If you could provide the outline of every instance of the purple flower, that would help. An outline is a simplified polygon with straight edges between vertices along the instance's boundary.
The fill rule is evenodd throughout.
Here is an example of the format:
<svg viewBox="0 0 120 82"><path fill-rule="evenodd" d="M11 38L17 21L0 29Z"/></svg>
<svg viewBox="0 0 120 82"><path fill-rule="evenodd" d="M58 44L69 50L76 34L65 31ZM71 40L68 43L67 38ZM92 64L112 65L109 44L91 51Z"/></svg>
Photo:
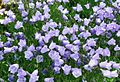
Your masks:
<svg viewBox="0 0 120 82"><path fill-rule="evenodd" d="M24 77L23 78L19 78L18 77L17 82L26 82L26 78Z"/></svg>
<svg viewBox="0 0 120 82"><path fill-rule="evenodd" d="M26 71L24 71L21 67L18 71L17 77L18 76L19 78L23 78L27 75Z"/></svg>
<svg viewBox="0 0 120 82"><path fill-rule="evenodd" d="M35 49L34 45L33 44L29 47L28 47L27 51L34 51Z"/></svg>
<svg viewBox="0 0 120 82"><path fill-rule="evenodd" d="M120 49L120 48L117 44L114 48L114 51L119 51Z"/></svg>
<svg viewBox="0 0 120 82"><path fill-rule="evenodd" d="M110 50L108 48L104 48L106 49L103 49L103 53L102 56L110 56Z"/></svg>
<svg viewBox="0 0 120 82"><path fill-rule="evenodd" d="M79 59L79 54L77 53L73 54L70 54L70 57L76 61Z"/></svg>
<svg viewBox="0 0 120 82"><path fill-rule="evenodd" d="M10 65L9 69L10 73L14 74L15 73L18 71L19 65L17 64L13 64L11 65Z"/></svg>
<svg viewBox="0 0 120 82"><path fill-rule="evenodd" d="M52 42L51 43L49 46L49 49L53 49L56 48L56 43Z"/></svg>
<svg viewBox="0 0 120 82"><path fill-rule="evenodd" d="M71 70L71 66L68 66L66 63L62 68L64 72L65 75L68 75L69 74Z"/></svg>
<svg viewBox="0 0 120 82"><path fill-rule="evenodd" d="M120 31L118 31L116 35L118 37L120 37Z"/></svg>
<svg viewBox="0 0 120 82"><path fill-rule="evenodd" d="M36 8L38 8L39 9L42 5L42 3L37 1L36 4Z"/></svg>
<svg viewBox="0 0 120 82"><path fill-rule="evenodd" d="M41 48L41 53L45 53L49 51L48 47L46 46L48 45L44 45L42 49Z"/></svg>
<svg viewBox="0 0 120 82"><path fill-rule="evenodd" d="M112 63L109 63L106 61L99 63L99 66L102 68L107 68L109 71L111 69Z"/></svg>
<svg viewBox="0 0 120 82"><path fill-rule="evenodd" d="M65 50L65 47L61 46L58 46L58 50L61 55L63 56L65 52L66 48Z"/></svg>
<svg viewBox="0 0 120 82"><path fill-rule="evenodd" d="M69 0L61 0L65 3L69 2Z"/></svg>
<svg viewBox="0 0 120 82"><path fill-rule="evenodd" d="M22 17L26 17L28 14L28 12L24 10L23 12L22 10Z"/></svg>
<svg viewBox="0 0 120 82"><path fill-rule="evenodd" d="M59 67L54 67L55 74L56 72L57 74L60 73L60 69L62 68Z"/></svg>
<svg viewBox="0 0 120 82"><path fill-rule="evenodd" d="M114 77L118 77L118 75L117 70L113 71L105 70L101 69L103 76L110 78Z"/></svg>
<svg viewBox="0 0 120 82"><path fill-rule="evenodd" d="M95 39L91 38L87 40L87 45L90 46L96 46L96 42Z"/></svg>
<svg viewBox="0 0 120 82"><path fill-rule="evenodd" d="M91 59L88 64L90 67L94 67L94 66L98 65L98 60L94 59Z"/></svg>
<svg viewBox="0 0 120 82"><path fill-rule="evenodd" d="M76 68L72 68L72 73L75 78L77 78L82 75L82 73L81 69Z"/></svg>
<svg viewBox="0 0 120 82"><path fill-rule="evenodd" d="M4 47L4 52L5 54L8 53L12 52L12 48L6 47Z"/></svg>
<svg viewBox="0 0 120 82"><path fill-rule="evenodd" d="M17 23L15 25L15 29L21 29L19 28L23 27L23 22L17 21Z"/></svg>
<svg viewBox="0 0 120 82"><path fill-rule="evenodd" d="M60 66L65 63L64 62L62 59L57 59L55 60L54 61L54 65L56 66Z"/></svg>
<svg viewBox="0 0 120 82"><path fill-rule="evenodd" d="M42 55L37 55L36 58L37 63L43 62L44 59Z"/></svg>
<svg viewBox="0 0 120 82"><path fill-rule="evenodd" d="M90 24L90 19L85 18L84 21L84 25L87 26L88 26L89 22Z"/></svg>
<svg viewBox="0 0 120 82"><path fill-rule="evenodd" d="M33 57L33 53L30 51L25 51L24 54L25 54L25 58L28 60L29 60Z"/></svg>
<svg viewBox="0 0 120 82"><path fill-rule="evenodd" d="M48 55L49 55L49 57L53 60L60 59L61 57L57 51L51 50Z"/></svg>
<svg viewBox="0 0 120 82"><path fill-rule="evenodd" d="M50 78L46 78L45 77L44 82L54 82L54 78L52 77Z"/></svg>
<svg viewBox="0 0 120 82"><path fill-rule="evenodd" d="M10 1L8 0L2 0L3 3L6 4Z"/></svg>
<svg viewBox="0 0 120 82"><path fill-rule="evenodd" d="M84 5L88 10L90 8L90 4L88 3L85 5Z"/></svg>
<svg viewBox="0 0 120 82"><path fill-rule="evenodd" d="M109 45L116 45L116 40L113 38L111 39L106 43Z"/></svg>
<svg viewBox="0 0 120 82"><path fill-rule="evenodd" d="M120 69L120 64L118 63L113 63L112 67L116 69Z"/></svg>
<svg viewBox="0 0 120 82"><path fill-rule="evenodd" d="M25 47L26 45L26 40L23 40L21 38L18 44L20 47Z"/></svg>
<svg viewBox="0 0 120 82"><path fill-rule="evenodd" d="M39 77L38 74L38 70L34 70L32 74L30 74L30 77L29 82L34 82L38 81Z"/></svg>
<svg viewBox="0 0 120 82"><path fill-rule="evenodd" d="M78 12L82 11L83 9L81 5L79 4L78 3L76 7L74 7L72 8Z"/></svg>
<svg viewBox="0 0 120 82"><path fill-rule="evenodd" d="M103 2L100 2L100 3L99 7L102 8L103 8L107 5Z"/></svg>
<svg viewBox="0 0 120 82"><path fill-rule="evenodd" d="M18 4L18 9L20 10L24 10L24 4L20 1Z"/></svg>
<svg viewBox="0 0 120 82"><path fill-rule="evenodd" d="M4 45L3 42L0 42L0 47L1 49Z"/></svg>

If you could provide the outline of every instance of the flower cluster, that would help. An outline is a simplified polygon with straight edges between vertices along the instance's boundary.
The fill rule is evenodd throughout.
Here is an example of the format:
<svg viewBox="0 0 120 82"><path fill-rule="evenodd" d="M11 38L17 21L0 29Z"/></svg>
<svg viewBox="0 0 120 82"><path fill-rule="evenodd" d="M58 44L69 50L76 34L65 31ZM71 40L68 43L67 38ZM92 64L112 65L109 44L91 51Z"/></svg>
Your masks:
<svg viewBox="0 0 120 82"><path fill-rule="evenodd" d="M1 26L3 26L8 30L3 30L0 37L0 62L7 62L7 68L8 66L9 75L8 79L10 82L14 82L17 75L17 82L24 82L28 81L31 82L35 82L39 81L41 74L45 75L50 68L56 75L59 74L64 73L64 75L72 75L76 78L83 77L86 71L91 72L96 69L99 69L101 75L110 78L114 78L119 76L120 64L119 60L120 46L120 29L119 20L117 17L120 12L120 1L118 0L110 3L111 7L106 5L105 1L99 2L99 5L92 6L91 2L84 5L77 3L69 8L66 6L72 2L71 0L48 0L38 1L34 2L34 0L30 0L29 3L24 2L20 1L15 3L15 9L8 9L6 8L0 9L0 15L2 18L0 21ZM57 79L52 76L44 78L44 82L53 82ZM47 64L46 60L50 60L49 65L45 68L39 69L39 65ZM26 66L30 66L26 64L32 63L30 62L34 62L33 68L35 67L35 70L32 70L32 68L27 67L27 69L24 66L24 62ZM93 12L84 17L85 10ZM3 4L8 5L9 0L3 0ZM7 61L8 56L13 56L10 62ZM1 68L0 71L4 71ZM94 2L98 2L97 0ZM12 29L12 31L10 30L8 29ZM12 2L10 5L11 6Z"/></svg>

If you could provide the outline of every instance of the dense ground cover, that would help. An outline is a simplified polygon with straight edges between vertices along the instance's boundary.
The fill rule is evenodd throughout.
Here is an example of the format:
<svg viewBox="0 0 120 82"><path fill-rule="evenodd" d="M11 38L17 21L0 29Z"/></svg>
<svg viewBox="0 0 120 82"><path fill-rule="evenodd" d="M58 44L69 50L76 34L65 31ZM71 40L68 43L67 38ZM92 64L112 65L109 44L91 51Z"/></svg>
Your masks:
<svg viewBox="0 0 120 82"><path fill-rule="evenodd" d="M120 24L120 0L103 0L99 1L95 0L52 0L22 0L17 2L14 0L1 0L0 19L0 81L7 82L86 82L84 81L91 82L120 82Z"/></svg>

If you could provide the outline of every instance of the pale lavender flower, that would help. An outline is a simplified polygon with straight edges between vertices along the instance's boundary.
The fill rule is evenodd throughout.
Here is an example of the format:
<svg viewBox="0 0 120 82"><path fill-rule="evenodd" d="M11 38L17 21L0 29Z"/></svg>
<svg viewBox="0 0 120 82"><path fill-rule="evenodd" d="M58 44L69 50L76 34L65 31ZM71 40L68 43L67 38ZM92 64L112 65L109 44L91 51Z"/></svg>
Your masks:
<svg viewBox="0 0 120 82"><path fill-rule="evenodd" d="M77 53L75 54L70 54L70 57L76 61L79 59L79 54Z"/></svg>
<svg viewBox="0 0 120 82"><path fill-rule="evenodd" d="M105 70L101 69L103 76L110 78L117 77L118 77L118 75L117 70L113 71Z"/></svg>
<svg viewBox="0 0 120 82"><path fill-rule="evenodd" d="M55 44L57 43L51 42L50 46L49 44L49 49L53 49L56 48L57 45Z"/></svg>
<svg viewBox="0 0 120 82"><path fill-rule="evenodd" d="M57 51L51 50L48 55L52 60L60 59L61 57Z"/></svg>
<svg viewBox="0 0 120 82"><path fill-rule="evenodd" d="M21 29L19 28L23 27L23 22L17 21L17 23L15 25L15 29Z"/></svg>
<svg viewBox="0 0 120 82"><path fill-rule="evenodd" d="M75 78L77 78L81 76L82 74L82 73L81 69L76 68L72 68L72 73Z"/></svg>
<svg viewBox="0 0 120 82"><path fill-rule="evenodd" d="M10 65L9 69L10 73L14 74L18 71L19 65L17 64L14 64Z"/></svg>
<svg viewBox="0 0 120 82"><path fill-rule="evenodd" d="M54 82L54 78L52 77L50 78L46 78L45 77L44 82Z"/></svg>
<svg viewBox="0 0 120 82"><path fill-rule="evenodd" d="M92 11L97 12L100 8L98 6L95 6L91 8L94 10Z"/></svg>
<svg viewBox="0 0 120 82"><path fill-rule="evenodd" d="M64 72L65 75L68 75L69 74L71 70L71 66L68 66L66 63L62 68Z"/></svg>
<svg viewBox="0 0 120 82"><path fill-rule="evenodd" d="M28 60L29 60L33 57L33 53L30 51L25 51L24 54L25 54L25 58Z"/></svg>
<svg viewBox="0 0 120 82"><path fill-rule="evenodd" d="M91 38L87 40L87 45L90 46L96 46L96 42L95 39Z"/></svg>
<svg viewBox="0 0 120 82"><path fill-rule="evenodd" d="M90 19L85 18L84 21L84 25L87 26L88 26L89 22L90 24Z"/></svg>
<svg viewBox="0 0 120 82"><path fill-rule="evenodd" d="M90 9L90 4L88 3L85 5L84 6L88 9Z"/></svg>
<svg viewBox="0 0 120 82"><path fill-rule="evenodd" d="M23 78L19 78L18 77L17 82L26 82L26 78L24 77Z"/></svg>
<svg viewBox="0 0 120 82"><path fill-rule="evenodd" d="M106 3L102 2L101 1L99 7L102 8L104 8L106 5Z"/></svg>
<svg viewBox="0 0 120 82"><path fill-rule="evenodd" d="M58 46L58 50L61 55L63 56L65 52L66 48L62 46Z"/></svg>
<svg viewBox="0 0 120 82"><path fill-rule="evenodd" d="M91 57L93 58L91 59L96 59L94 60L100 59L99 53L98 55L97 53Z"/></svg>
<svg viewBox="0 0 120 82"><path fill-rule="evenodd" d="M44 59L42 55L37 55L36 58L37 63L43 62Z"/></svg>
<svg viewBox="0 0 120 82"><path fill-rule="evenodd" d="M107 68L109 71L111 69L112 63L109 63L106 61L99 63L99 66L102 68Z"/></svg>
<svg viewBox="0 0 120 82"><path fill-rule="evenodd" d="M4 47L4 53L7 54L5 53L10 53L12 50L11 46L10 48L8 47Z"/></svg>
<svg viewBox="0 0 120 82"><path fill-rule="evenodd" d="M81 5L79 4L78 3L76 7L74 7L72 8L78 12L82 11L83 9Z"/></svg>
<svg viewBox="0 0 120 82"><path fill-rule="evenodd" d="M3 42L0 42L0 47L1 49L4 45Z"/></svg>
<svg viewBox="0 0 120 82"><path fill-rule="evenodd" d="M109 48L105 48L104 50L103 48L103 52L102 56L110 56L111 53L110 52Z"/></svg>
<svg viewBox="0 0 120 82"><path fill-rule="evenodd" d="M36 8L38 8L39 9L42 5L42 3L37 1L36 4Z"/></svg>
<svg viewBox="0 0 120 82"><path fill-rule="evenodd" d="M116 40L113 38L111 39L106 43L109 45L116 45Z"/></svg>
<svg viewBox="0 0 120 82"><path fill-rule="evenodd" d="M120 37L120 32L119 30L116 34L117 37Z"/></svg>
<svg viewBox="0 0 120 82"><path fill-rule="evenodd" d="M35 4L31 2L30 4L29 2L29 8L32 8L32 10L35 6Z"/></svg>
<svg viewBox="0 0 120 82"><path fill-rule="evenodd" d="M117 62L113 63L112 67L116 69L120 69L120 63L115 63Z"/></svg>
<svg viewBox="0 0 120 82"><path fill-rule="evenodd" d="M8 0L2 0L3 3L6 4L10 1Z"/></svg>
<svg viewBox="0 0 120 82"><path fill-rule="evenodd" d="M35 49L34 45L33 44L29 47L28 47L27 51L34 51Z"/></svg>
<svg viewBox="0 0 120 82"><path fill-rule="evenodd" d="M95 59L91 59L88 64L90 67L93 67L98 65L98 60Z"/></svg>
<svg viewBox="0 0 120 82"><path fill-rule="evenodd" d="M56 66L60 66L65 63L64 62L62 59L57 59L55 60L54 61L54 65Z"/></svg>
<svg viewBox="0 0 120 82"><path fill-rule="evenodd" d="M70 31L71 30L67 27L66 27L62 30L62 34L65 35L69 33Z"/></svg>
<svg viewBox="0 0 120 82"><path fill-rule="evenodd" d="M58 67L54 67L54 72L58 74L59 72L60 74L60 69L62 68Z"/></svg>
<svg viewBox="0 0 120 82"><path fill-rule="evenodd" d="M25 47L26 45L26 40L23 40L21 38L18 44L20 47Z"/></svg>
<svg viewBox="0 0 120 82"><path fill-rule="evenodd" d="M49 51L48 47L46 46L48 45L44 45L41 50L41 53L45 53Z"/></svg>
<svg viewBox="0 0 120 82"><path fill-rule="evenodd" d="M120 49L120 48L117 44L114 48L114 51L119 51Z"/></svg>
<svg viewBox="0 0 120 82"><path fill-rule="evenodd" d="M37 82L39 78L38 74L38 70L34 70L32 74L30 74L30 77L29 82Z"/></svg>
<svg viewBox="0 0 120 82"><path fill-rule="evenodd" d="M69 0L61 0L65 3L69 2Z"/></svg>
<svg viewBox="0 0 120 82"><path fill-rule="evenodd" d="M26 17L28 14L28 12L24 10L23 12L22 10L22 17Z"/></svg>
<svg viewBox="0 0 120 82"><path fill-rule="evenodd" d="M19 69L18 70L18 74L16 75L20 78L24 78L27 74L26 71L25 71L21 68Z"/></svg>

